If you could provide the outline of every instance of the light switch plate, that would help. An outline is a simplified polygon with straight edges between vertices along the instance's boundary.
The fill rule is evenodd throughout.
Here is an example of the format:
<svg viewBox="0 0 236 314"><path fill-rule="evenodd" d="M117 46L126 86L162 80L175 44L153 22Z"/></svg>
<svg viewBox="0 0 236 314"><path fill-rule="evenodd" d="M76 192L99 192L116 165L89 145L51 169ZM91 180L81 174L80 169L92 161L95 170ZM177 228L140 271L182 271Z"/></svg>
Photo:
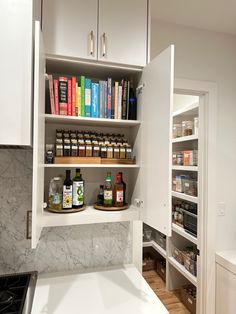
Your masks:
<svg viewBox="0 0 236 314"><path fill-rule="evenodd" d="M225 216L226 212L226 204L223 202L219 202L217 206L217 215L220 216Z"/></svg>

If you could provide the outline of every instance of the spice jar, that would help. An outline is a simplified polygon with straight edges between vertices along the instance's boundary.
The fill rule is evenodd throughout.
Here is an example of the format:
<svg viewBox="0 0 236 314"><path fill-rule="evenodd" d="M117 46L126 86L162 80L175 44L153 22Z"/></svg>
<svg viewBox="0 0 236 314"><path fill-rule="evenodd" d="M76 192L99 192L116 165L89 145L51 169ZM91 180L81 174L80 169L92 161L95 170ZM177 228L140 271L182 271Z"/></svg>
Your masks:
<svg viewBox="0 0 236 314"><path fill-rule="evenodd" d="M77 139L73 138L71 140L71 156L75 157L78 156L78 144Z"/></svg>
<svg viewBox="0 0 236 314"><path fill-rule="evenodd" d="M57 129L56 132L56 138L61 139L62 139L63 135L63 131L61 129Z"/></svg>
<svg viewBox="0 0 236 314"><path fill-rule="evenodd" d="M176 138L181 137L182 133L182 128L181 124L173 124L173 138Z"/></svg>
<svg viewBox="0 0 236 314"><path fill-rule="evenodd" d="M107 147L107 158L113 158L113 148L111 144L108 144Z"/></svg>
<svg viewBox="0 0 236 314"><path fill-rule="evenodd" d="M120 151L118 143L117 145L116 143L113 147L113 155L115 159L119 159L120 155Z"/></svg>
<svg viewBox="0 0 236 314"><path fill-rule="evenodd" d="M92 153L93 153L92 149L92 145L90 140L86 140L86 157L92 157Z"/></svg>
<svg viewBox="0 0 236 314"><path fill-rule="evenodd" d="M107 148L104 142L101 147L101 158L107 158Z"/></svg>
<svg viewBox="0 0 236 314"><path fill-rule="evenodd" d="M120 159L125 159L126 157L126 149L124 144L121 144L120 147Z"/></svg>
<svg viewBox="0 0 236 314"><path fill-rule="evenodd" d="M56 156L58 157L62 157L63 155L63 142L62 138L57 138L56 141Z"/></svg>
<svg viewBox="0 0 236 314"><path fill-rule="evenodd" d="M63 156L70 156L71 154L71 146L70 139L68 138L64 138L63 152Z"/></svg>
<svg viewBox="0 0 236 314"><path fill-rule="evenodd" d="M79 149L78 147L79 154L78 152L79 157L85 157L85 145L84 140L80 139L82 140L79 140Z"/></svg>
<svg viewBox="0 0 236 314"><path fill-rule="evenodd" d="M93 157L99 157L100 155L100 147L97 141L94 141L93 144Z"/></svg>
<svg viewBox="0 0 236 314"><path fill-rule="evenodd" d="M131 145L127 144L126 145L126 159L132 159L132 150Z"/></svg>
<svg viewBox="0 0 236 314"><path fill-rule="evenodd" d="M193 134L193 121L182 121L182 136L188 136Z"/></svg>

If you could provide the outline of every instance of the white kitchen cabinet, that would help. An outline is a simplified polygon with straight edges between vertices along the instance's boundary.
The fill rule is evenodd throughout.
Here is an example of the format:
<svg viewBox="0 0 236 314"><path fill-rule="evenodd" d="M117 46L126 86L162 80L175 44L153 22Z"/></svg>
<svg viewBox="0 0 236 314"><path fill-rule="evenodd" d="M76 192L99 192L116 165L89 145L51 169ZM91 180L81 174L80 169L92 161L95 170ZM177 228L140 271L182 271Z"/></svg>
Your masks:
<svg viewBox="0 0 236 314"><path fill-rule="evenodd" d="M105 62L143 66L147 63L147 27L148 19L147 0L130 0L126 1L92 0L85 1L79 0L70 0L66 1L60 0L46 0L43 6L43 29L46 53L52 55L103 61Z"/></svg>
<svg viewBox="0 0 236 314"><path fill-rule="evenodd" d="M0 81L1 89L1 103L0 126L0 145L18 145L25 146L32 145L32 76L33 72L32 67L33 39L33 5L34 1L28 0L13 1L3 0L0 3L1 20L0 25L1 49L1 59L0 63L1 73Z"/></svg>
<svg viewBox="0 0 236 314"><path fill-rule="evenodd" d="M68 1L60 0L48 0L43 2L43 29L45 48L47 53L56 55L74 57L76 58L97 59L97 20L98 0L66 0Z"/></svg>
<svg viewBox="0 0 236 314"><path fill-rule="evenodd" d="M147 0L141 0L130 1L125 0L99 0L99 14L98 33L99 37L98 42L98 60L109 62L125 64L130 64L138 66L144 66L147 62L147 21L148 23L147 14Z"/></svg>
<svg viewBox="0 0 236 314"><path fill-rule="evenodd" d="M45 114L45 94L43 66L44 62L42 50L40 30L37 26L35 56L40 62L35 62L35 99L34 134L33 195L32 248L36 247L40 237L40 233L43 227L110 222L131 221L142 220L147 223L153 222L153 226L164 233L170 235L171 231L171 218L170 197L171 193L170 178L170 137L171 131L170 118L173 90L173 68L174 48L171 46L154 59L146 68L121 66L87 62L75 63L68 56L66 60L51 56L46 58L46 73L74 74L100 78L112 77L118 79L125 77L131 77L136 83L138 98L138 121L68 117L62 117ZM55 143L55 132L56 128L83 129L113 133L123 133L132 145L136 159L136 165L111 165L97 164L63 165L44 165L44 151L45 144ZM77 167L81 168L86 184L86 198L87 208L82 212L62 215L50 213L44 209L44 201L47 201L50 178L57 175L64 175L66 168L73 169ZM118 168L124 172L124 179L127 184L127 197L131 207L126 211L104 212L95 210L92 205L95 201L97 188L104 178L107 171L111 171L113 178ZM152 143L157 147L153 150L148 147ZM162 153L157 153L160 144ZM140 250L143 245L140 240ZM157 180L162 183L157 185Z"/></svg>

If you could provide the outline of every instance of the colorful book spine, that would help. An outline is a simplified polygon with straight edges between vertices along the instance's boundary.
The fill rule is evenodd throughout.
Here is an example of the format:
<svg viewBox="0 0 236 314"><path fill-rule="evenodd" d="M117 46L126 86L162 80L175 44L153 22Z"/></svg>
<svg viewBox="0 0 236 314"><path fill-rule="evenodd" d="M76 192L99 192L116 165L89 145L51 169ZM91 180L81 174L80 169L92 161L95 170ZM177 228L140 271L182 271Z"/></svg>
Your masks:
<svg viewBox="0 0 236 314"><path fill-rule="evenodd" d="M112 117L112 79L110 78L108 78L107 83L107 103L106 118L107 118L111 119Z"/></svg>
<svg viewBox="0 0 236 314"><path fill-rule="evenodd" d="M70 116L72 115L72 80L70 79L68 79L68 102L67 115Z"/></svg>
<svg viewBox="0 0 236 314"><path fill-rule="evenodd" d="M118 109L119 93L119 82L116 81L115 83L114 98L114 118L117 119L118 119Z"/></svg>
<svg viewBox="0 0 236 314"><path fill-rule="evenodd" d="M100 113L99 117L101 118L105 118L105 110L104 95L104 81L99 81L99 88L100 104Z"/></svg>
<svg viewBox="0 0 236 314"><path fill-rule="evenodd" d="M80 79L81 95L81 116L84 117L85 117L85 76L81 76Z"/></svg>
<svg viewBox="0 0 236 314"><path fill-rule="evenodd" d="M78 109L79 100L78 95L78 82L76 82L75 87L75 115L78 116L79 116Z"/></svg>
<svg viewBox="0 0 236 314"><path fill-rule="evenodd" d="M127 88L128 82L127 80L123 80L122 83L122 119L126 119L127 115Z"/></svg>
<svg viewBox="0 0 236 314"><path fill-rule="evenodd" d="M91 79L85 79L85 115L86 117L90 117L91 115Z"/></svg>
<svg viewBox="0 0 236 314"><path fill-rule="evenodd" d="M116 87L112 86L112 90L111 105L112 119L116 118L115 117L115 108L114 110L115 102L115 88Z"/></svg>
<svg viewBox="0 0 236 314"><path fill-rule="evenodd" d="M68 87L68 81L67 77L59 77L59 109L60 115L67 115L68 99L68 95L67 91Z"/></svg>
<svg viewBox="0 0 236 314"><path fill-rule="evenodd" d="M59 98L58 83L58 79L54 79L54 88L55 104L55 114L58 115L59 115Z"/></svg>
<svg viewBox="0 0 236 314"><path fill-rule="evenodd" d="M119 85L118 88L118 119L122 119L122 86Z"/></svg>
<svg viewBox="0 0 236 314"><path fill-rule="evenodd" d="M81 87L77 85L77 116L81 117Z"/></svg>
<svg viewBox="0 0 236 314"><path fill-rule="evenodd" d="M92 83L91 88L92 101L91 104L91 116L98 119L100 111L99 102L99 84L97 83Z"/></svg>
<svg viewBox="0 0 236 314"><path fill-rule="evenodd" d="M103 104L104 108L104 117L108 117L109 116L108 111L108 104L107 106L108 100L108 94L107 96L108 85L107 81L104 81L103 90L103 100L104 106ZM110 117L111 115L111 107L110 109Z"/></svg>
<svg viewBox="0 0 236 314"><path fill-rule="evenodd" d="M127 99L126 104L127 102L126 116L127 121L129 118L129 95L130 85L130 81L127 81Z"/></svg>
<svg viewBox="0 0 236 314"><path fill-rule="evenodd" d="M72 79L72 116L76 116L76 77L73 76Z"/></svg>
<svg viewBox="0 0 236 314"><path fill-rule="evenodd" d="M49 88L50 102L51 110L51 114L55 114L55 102L54 97L53 82L53 78L51 74L48 75L49 84Z"/></svg>

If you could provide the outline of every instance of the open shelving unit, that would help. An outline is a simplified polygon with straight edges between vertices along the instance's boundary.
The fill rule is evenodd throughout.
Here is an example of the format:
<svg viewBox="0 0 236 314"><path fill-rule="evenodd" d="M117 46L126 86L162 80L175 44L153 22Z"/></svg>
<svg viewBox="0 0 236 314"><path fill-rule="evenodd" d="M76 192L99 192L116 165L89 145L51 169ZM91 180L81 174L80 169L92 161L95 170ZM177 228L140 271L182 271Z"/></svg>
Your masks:
<svg viewBox="0 0 236 314"><path fill-rule="evenodd" d="M184 266L174 259L174 257L168 257L168 262L178 271L188 280L195 286L197 286L197 277L196 277L189 272Z"/></svg>
<svg viewBox="0 0 236 314"><path fill-rule="evenodd" d="M163 258L166 258L167 256L166 250L164 249L157 243L153 240L152 240L148 242L143 242L143 247L151 247L155 249Z"/></svg>
<svg viewBox="0 0 236 314"><path fill-rule="evenodd" d="M176 225L178 224L172 223L172 230L182 236L186 239L197 245L198 241L197 243L197 237L196 237L185 231L183 227Z"/></svg>
<svg viewBox="0 0 236 314"><path fill-rule="evenodd" d="M172 191L172 196L180 199L188 201L194 203L198 203L198 197L193 196L178 192Z"/></svg>

